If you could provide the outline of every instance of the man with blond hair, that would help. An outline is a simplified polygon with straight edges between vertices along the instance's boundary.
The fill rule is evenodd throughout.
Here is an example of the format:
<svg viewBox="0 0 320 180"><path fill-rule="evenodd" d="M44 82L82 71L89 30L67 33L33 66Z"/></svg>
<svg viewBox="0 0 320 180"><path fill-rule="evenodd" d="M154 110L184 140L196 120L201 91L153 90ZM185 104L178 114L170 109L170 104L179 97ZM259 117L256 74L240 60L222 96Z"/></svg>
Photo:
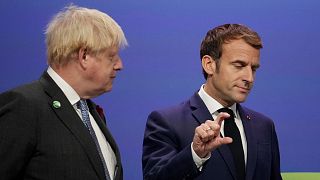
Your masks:
<svg viewBox="0 0 320 180"><path fill-rule="evenodd" d="M117 72L123 68L122 62L119 56L119 49L126 46L127 42L121 27L110 17L106 14L97 10L84 8L70 5L56 15L48 25L46 31L47 59L49 67L37 81L16 88L0 94L0 179L4 180L13 179L34 179L59 180L63 179L86 180L123 180L123 174L119 151L115 142L106 126L105 119L100 108L89 99L110 91Z"/></svg>

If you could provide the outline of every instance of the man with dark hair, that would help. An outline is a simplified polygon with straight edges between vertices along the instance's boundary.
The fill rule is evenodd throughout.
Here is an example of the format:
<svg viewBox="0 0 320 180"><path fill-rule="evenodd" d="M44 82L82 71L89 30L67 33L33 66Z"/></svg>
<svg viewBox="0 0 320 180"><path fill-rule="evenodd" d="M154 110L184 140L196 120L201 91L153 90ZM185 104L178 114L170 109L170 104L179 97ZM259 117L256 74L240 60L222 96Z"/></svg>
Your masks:
<svg viewBox="0 0 320 180"><path fill-rule="evenodd" d="M182 179L253 180L276 180L281 179L279 150L277 137L274 125L271 119L239 104L245 101L253 85L256 71L259 67L260 51L262 43L258 34L244 25L234 24L225 24L210 30L202 42L200 53L203 72L206 82L201 87L190 99L179 105L169 108L152 112L149 116L147 121L143 145L143 155L142 159L144 179L178 180Z"/></svg>

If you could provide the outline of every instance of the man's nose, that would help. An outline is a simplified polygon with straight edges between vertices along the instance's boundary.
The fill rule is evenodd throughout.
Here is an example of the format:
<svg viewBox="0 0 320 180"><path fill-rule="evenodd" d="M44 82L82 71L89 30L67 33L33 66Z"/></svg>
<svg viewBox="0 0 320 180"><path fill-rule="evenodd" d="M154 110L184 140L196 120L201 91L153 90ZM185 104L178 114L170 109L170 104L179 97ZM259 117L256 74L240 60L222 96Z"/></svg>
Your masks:
<svg viewBox="0 0 320 180"><path fill-rule="evenodd" d="M116 62L114 66L115 71L116 70L120 70L123 69L123 65L122 60L119 56L119 58Z"/></svg>
<svg viewBox="0 0 320 180"><path fill-rule="evenodd" d="M249 83L253 83L255 77L255 73L252 69L251 67L247 67L245 70L245 71L244 75L243 80L248 82Z"/></svg>

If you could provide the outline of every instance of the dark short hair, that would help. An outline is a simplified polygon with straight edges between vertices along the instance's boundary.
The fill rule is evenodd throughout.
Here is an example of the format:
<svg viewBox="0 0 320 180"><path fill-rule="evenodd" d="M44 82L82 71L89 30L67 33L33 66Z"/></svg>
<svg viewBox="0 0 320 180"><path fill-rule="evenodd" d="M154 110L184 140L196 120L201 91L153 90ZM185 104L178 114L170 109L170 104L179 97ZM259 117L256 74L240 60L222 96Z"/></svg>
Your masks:
<svg viewBox="0 0 320 180"><path fill-rule="evenodd" d="M241 39L242 39L251 46L257 49L261 49L263 47L262 44L261 39L257 32L256 32L252 30L248 27L244 25L238 24L225 24L214 28L213 29L208 31L206 35L201 44L200 51L200 59L204 58L203 57L203 56L208 55L212 57L215 61L218 67L219 67L219 58L221 57L222 53L222 45L232 40ZM203 74L205 78L206 80L208 75L203 68L203 70Z"/></svg>

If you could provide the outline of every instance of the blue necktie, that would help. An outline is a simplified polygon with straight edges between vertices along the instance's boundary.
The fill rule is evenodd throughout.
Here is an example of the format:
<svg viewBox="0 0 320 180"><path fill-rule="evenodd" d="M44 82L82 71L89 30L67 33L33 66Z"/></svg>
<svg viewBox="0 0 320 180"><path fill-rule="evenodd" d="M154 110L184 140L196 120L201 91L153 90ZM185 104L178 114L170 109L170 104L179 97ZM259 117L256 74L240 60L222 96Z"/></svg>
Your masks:
<svg viewBox="0 0 320 180"><path fill-rule="evenodd" d="M78 109L80 109L81 110L82 120L85 125L89 131L91 136L95 143L101 160L103 165L106 178L106 180L111 180L107 166L105 161L99 144L96 136L95 132L92 127L89 116L89 110L86 101L81 99L77 104Z"/></svg>

